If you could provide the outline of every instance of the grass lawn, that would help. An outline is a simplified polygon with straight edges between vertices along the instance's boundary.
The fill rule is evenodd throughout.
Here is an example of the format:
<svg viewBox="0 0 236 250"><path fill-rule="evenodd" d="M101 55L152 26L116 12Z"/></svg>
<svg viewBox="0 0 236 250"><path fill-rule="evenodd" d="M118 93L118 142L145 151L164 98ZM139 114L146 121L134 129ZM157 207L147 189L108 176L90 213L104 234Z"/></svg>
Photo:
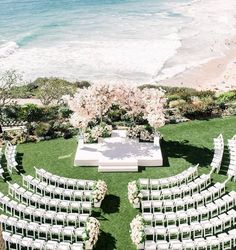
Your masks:
<svg viewBox="0 0 236 250"><path fill-rule="evenodd" d="M174 175L182 171L191 165L199 163L201 167L200 172L205 173L211 171L206 167L210 164L213 154L212 146L213 148L212 138L217 136L221 132L226 140L236 134L236 117L232 117L221 119L215 119L207 121L197 121L173 125L167 125L161 129L164 139L162 143L162 150L164 158L164 166L155 168L152 167L145 169L138 173L98 173L97 168L89 167L73 167L73 161L76 149L76 138L67 140L61 139L54 140L36 143L23 144L18 147L18 151L22 156L22 165L27 174L34 175L34 166L42 167L51 172L63 176L76 178L93 179L97 180L102 179L107 183L109 192L102 205L102 209L96 210L93 214L101 221L101 235L96 247L96 249L103 250L110 250L114 249L125 250L131 250L135 248L130 239L129 234L129 223L138 212L129 203L127 197L127 182L143 177L159 178ZM226 178L225 173L228 163L228 152L226 149L225 152L221 174L213 174L214 181L224 181ZM7 193L7 184L0 180L0 191ZM14 173L11 181L21 183L21 177ZM227 187L229 191L236 188L236 183L230 182Z"/></svg>

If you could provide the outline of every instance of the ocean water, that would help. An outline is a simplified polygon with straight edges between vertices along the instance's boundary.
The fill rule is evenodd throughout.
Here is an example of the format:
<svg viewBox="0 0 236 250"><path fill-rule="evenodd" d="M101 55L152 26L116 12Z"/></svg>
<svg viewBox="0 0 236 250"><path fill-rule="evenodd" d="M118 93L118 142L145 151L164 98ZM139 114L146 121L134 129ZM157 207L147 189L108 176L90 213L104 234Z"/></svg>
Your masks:
<svg viewBox="0 0 236 250"><path fill-rule="evenodd" d="M103 0L0 0L0 72L9 69L16 69L22 73L27 80L32 80L41 76L57 76L72 80L89 80L95 82L107 82L118 83L123 82L140 84L154 82L171 77L189 68L197 66L213 58L222 56L228 48L228 40L236 33L235 18L236 0L223 1L217 0Z"/></svg>

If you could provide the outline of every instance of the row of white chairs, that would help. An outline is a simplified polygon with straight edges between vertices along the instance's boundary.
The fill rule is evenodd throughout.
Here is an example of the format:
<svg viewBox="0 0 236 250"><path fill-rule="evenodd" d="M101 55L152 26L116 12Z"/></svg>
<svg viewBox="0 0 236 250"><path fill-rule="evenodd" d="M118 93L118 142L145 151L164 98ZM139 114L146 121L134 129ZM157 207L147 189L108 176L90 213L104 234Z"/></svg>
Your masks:
<svg viewBox="0 0 236 250"><path fill-rule="evenodd" d="M80 242L83 241L83 234L86 230L85 227L81 227L75 228L77 227L67 226L64 227L61 225L40 224L35 222L30 222L23 220L18 219L14 217L9 217L6 215L1 214L0 217L1 230L19 235L24 236L35 239L48 240L52 240L60 242L60 241L72 243L76 242Z"/></svg>
<svg viewBox="0 0 236 250"><path fill-rule="evenodd" d="M230 159L229 167L227 172L227 176L228 175L230 179L236 180L236 136L234 136L234 137L228 140L228 144Z"/></svg>
<svg viewBox="0 0 236 250"><path fill-rule="evenodd" d="M31 206L27 206L21 203L16 202L15 200L11 200L8 196L4 196L1 192L0 194L0 210L4 211L9 214L17 218L23 218L24 220L48 224L52 224L68 226L73 226L80 227L84 226L89 217L89 214L68 213L64 212L59 212L37 208Z"/></svg>
<svg viewBox="0 0 236 250"><path fill-rule="evenodd" d="M163 226L155 226L157 227L149 226L145 226L144 232L146 237L146 239L150 239L156 242L161 240L165 240L169 241L171 240L175 240L194 239L204 237L215 235L229 229L234 225L236 217L236 210L232 210L227 213L224 213L212 219L199 222L192 222L190 225L186 224L182 224L178 226L174 225L168 226L167 227Z"/></svg>
<svg viewBox="0 0 236 250"><path fill-rule="evenodd" d="M15 145L12 145L9 141L6 143L5 152L5 156L7 163L7 168L10 174L12 174L13 169L15 169L18 173L17 165L18 167L18 164L16 160L17 150Z"/></svg>
<svg viewBox="0 0 236 250"><path fill-rule="evenodd" d="M3 180L4 178L4 170L1 164L3 153L2 148L0 148L0 176Z"/></svg>
<svg viewBox="0 0 236 250"><path fill-rule="evenodd" d="M212 172L215 171L218 173L220 169L223 157L224 149L224 142L222 134L221 133L218 137L213 139L214 147L214 155L212 161L210 165L212 168Z"/></svg>
<svg viewBox="0 0 236 250"><path fill-rule="evenodd" d="M200 165L195 165L197 166L192 166L180 173L174 176L168 177L167 178L155 179L141 178L138 180L138 184L139 184L141 189L155 189L169 188L174 186L178 186L184 184L186 184L191 181L198 177L198 166Z"/></svg>
<svg viewBox="0 0 236 250"><path fill-rule="evenodd" d="M25 176L26 175L22 175L22 180L23 186L30 190L43 196L49 196L52 198L58 198L62 200L74 200L74 201L78 200L83 201L93 201L93 190L79 190L65 189L60 187L54 188L56 187L33 177L29 175Z"/></svg>
<svg viewBox="0 0 236 250"><path fill-rule="evenodd" d="M157 242L150 240L145 241L144 244L140 245L139 249L152 250L230 250L235 249L236 243L236 229L233 229L228 231L228 233L221 233L217 235L211 236L209 236L205 238L198 238L193 240L191 239L181 240L183 241L177 240L170 240L172 241L161 240Z"/></svg>
<svg viewBox="0 0 236 250"><path fill-rule="evenodd" d="M225 192L225 184L223 183L216 183L215 185L208 188L199 193L196 193L191 196L186 196L182 198L179 198L171 200L172 199L166 200L141 200L141 209L142 213L147 212L145 211L152 212L170 212L182 210L186 210L191 208L195 208L201 205L204 205L209 203L221 197Z"/></svg>
<svg viewBox="0 0 236 250"><path fill-rule="evenodd" d="M215 200L215 201L204 206L199 206L196 208L192 208L185 211L183 210L178 211L174 212L146 212L142 213L145 223L149 225L158 226L187 224L191 224L193 222L199 222L204 220L208 220L217 216L235 207L236 205L236 191L231 191L230 193L223 196L219 199Z"/></svg>
<svg viewBox="0 0 236 250"><path fill-rule="evenodd" d="M7 232L3 231L5 232L2 232L3 238L5 242L5 247L6 249L17 250L23 249L30 250L81 250L85 249L82 242L78 243L74 243L72 244L68 242L60 242L50 240L48 241L37 239L35 240L31 238L25 237Z"/></svg>
<svg viewBox="0 0 236 250"><path fill-rule="evenodd" d="M91 214L92 210L92 203L88 201L72 201L56 199L51 198L46 196L42 196L28 191L22 187L21 187L16 183L12 184L8 182L8 193L11 197L24 204L29 205L35 207L62 212L71 212L82 213L87 213Z"/></svg>
<svg viewBox="0 0 236 250"><path fill-rule="evenodd" d="M41 168L39 169L35 167L35 175L36 179L41 180L39 181L45 182L49 185L51 185L57 187L61 187L65 189L73 189L75 190L80 189L85 190L89 190L93 189L93 188L96 183L96 181L92 180L77 179L62 177L51 173Z"/></svg>
<svg viewBox="0 0 236 250"><path fill-rule="evenodd" d="M176 186L159 190L153 190L143 189L139 191L142 195L142 199L145 200L152 200L167 199L171 199L182 198L186 196L190 196L194 194L194 193L198 193L207 188L211 183L211 175L209 174L204 174L197 178L193 181L179 186Z"/></svg>

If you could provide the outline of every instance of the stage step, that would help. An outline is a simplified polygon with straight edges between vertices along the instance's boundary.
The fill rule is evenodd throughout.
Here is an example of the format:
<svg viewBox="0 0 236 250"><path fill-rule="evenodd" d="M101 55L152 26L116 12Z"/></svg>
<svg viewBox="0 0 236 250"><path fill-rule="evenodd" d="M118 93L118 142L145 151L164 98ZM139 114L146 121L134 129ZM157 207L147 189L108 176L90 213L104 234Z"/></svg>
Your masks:
<svg viewBox="0 0 236 250"><path fill-rule="evenodd" d="M130 159L125 159L121 160L115 159L111 160L105 159L100 159L99 162L99 166L116 166L120 167L127 166L136 166L138 165L138 161L136 159L132 159L132 158Z"/></svg>
<svg viewBox="0 0 236 250"><path fill-rule="evenodd" d="M138 166L136 165L131 165L127 166L123 165L108 165L110 166L106 165L105 166L103 165L99 165L98 170L98 172L137 172L138 170Z"/></svg>

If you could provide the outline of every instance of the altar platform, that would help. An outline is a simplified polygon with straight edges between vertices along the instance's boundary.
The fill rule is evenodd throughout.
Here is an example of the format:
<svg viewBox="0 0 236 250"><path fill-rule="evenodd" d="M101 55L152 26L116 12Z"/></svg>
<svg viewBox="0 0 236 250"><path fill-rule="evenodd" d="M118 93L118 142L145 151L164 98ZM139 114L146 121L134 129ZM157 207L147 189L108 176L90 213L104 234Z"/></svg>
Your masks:
<svg viewBox="0 0 236 250"><path fill-rule="evenodd" d="M153 167L162 166L163 162L161 150L160 145L156 145L155 147L153 143L138 142L137 140L126 138L125 131L123 130L114 130L110 138L101 139L99 143L89 144L84 144L83 148L78 147L76 153L74 163L75 166L97 166L99 172L137 172L139 166L149 167Z"/></svg>

